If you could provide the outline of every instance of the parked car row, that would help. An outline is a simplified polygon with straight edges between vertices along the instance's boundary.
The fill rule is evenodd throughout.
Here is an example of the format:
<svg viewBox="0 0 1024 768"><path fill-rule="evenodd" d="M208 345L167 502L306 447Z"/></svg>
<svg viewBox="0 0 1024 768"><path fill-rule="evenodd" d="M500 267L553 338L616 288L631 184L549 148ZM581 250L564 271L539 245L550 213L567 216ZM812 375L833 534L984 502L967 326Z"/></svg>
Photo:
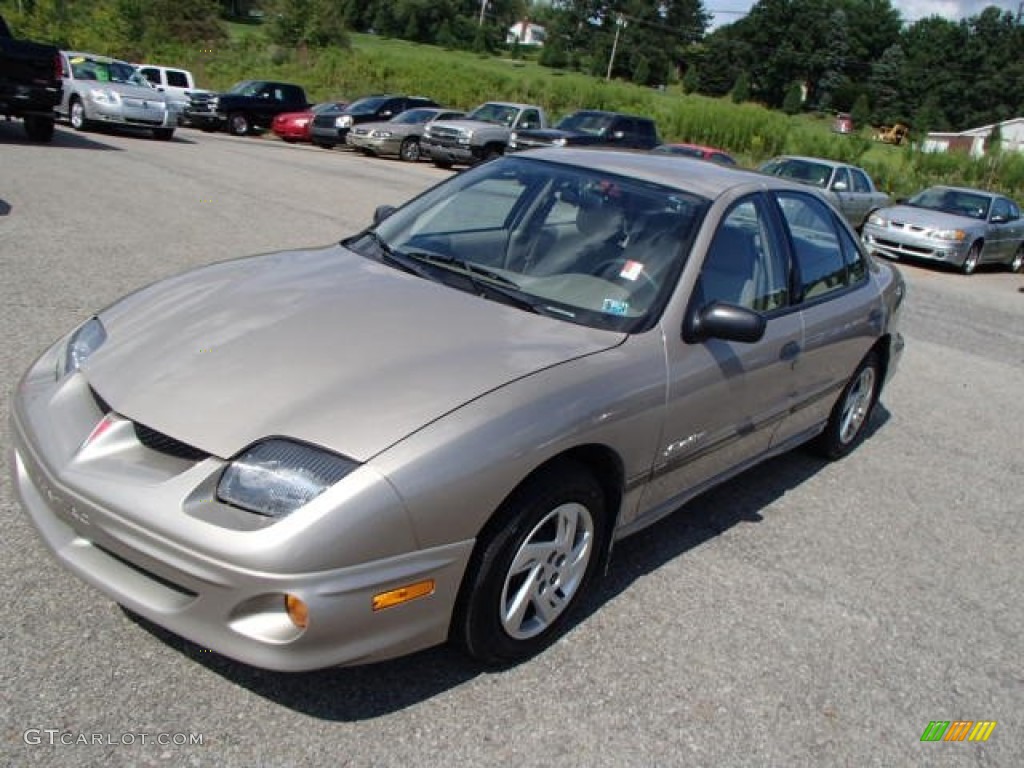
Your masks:
<svg viewBox="0 0 1024 768"><path fill-rule="evenodd" d="M61 79L60 100L53 110L79 131L101 124L149 130L156 139L169 140L178 124L239 135L270 129L287 142L308 141L325 148L345 145L370 156L395 156L410 163L424 158L443 168L480 163L505 154L546 147L610 147L692 157L724 165L735 165L735 160L721 149L690 144L662 144L652 118L601 110L578 110L551 127L544 109L537 105L499 101L487 102L468 113L443 107L428 97L397 94L374 94L351 101L334 101L311 105L302 86L278 81L243 80L222 94L199 89L188 70L152 64L136 65L92 53L61 51L58 57ZM759 171L819 189L861 236L867 249L891 259L913 258L948 263L971 275L981 264L1002 263L1017 273L1024 268L1024 216L1016 201L983 190L941 187L926 190L895 206L862 167L815 157L781 156L762 164ZM44 132L34 116L25 124L41 139Z"/></svg>

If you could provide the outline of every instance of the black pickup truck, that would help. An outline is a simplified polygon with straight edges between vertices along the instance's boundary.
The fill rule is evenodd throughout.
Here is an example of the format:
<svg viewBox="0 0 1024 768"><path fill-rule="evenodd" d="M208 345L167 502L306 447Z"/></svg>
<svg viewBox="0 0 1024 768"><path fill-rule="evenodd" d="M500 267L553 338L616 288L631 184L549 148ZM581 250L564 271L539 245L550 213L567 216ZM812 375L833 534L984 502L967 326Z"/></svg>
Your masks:
<svg viewBox="0 0 1024 768"><path fill-rule="evenodd" d="M250 80L240 82L222 94L194 93L190 96L190 103L184 113L185 121L205 131L211 132L226 128L232 135L246 135L258 129L269 128L275 116L282 113L304 111L310 107L303 89L297 85L272 81Z"/></svg>
<svg viewBox="0 0 1024 768"><path fill-rule="evenodd" d="M27 41L14 39L4 19L0 15L0 115L23 118L26 132L31 140L45 142L52 138L54 130L54 108L61 102L61 67L59 51L56 47Z"/></svg>
<svg viewBox="0 0 1024 768"><path fill-rule="evenodd" d="M517 130L510 136L508 151L512 152L526 149L551 146L598 147L613 147L651 150L660 143L654 121L648 117L595 110L581 110L566 117L552 129Z"/></svg>

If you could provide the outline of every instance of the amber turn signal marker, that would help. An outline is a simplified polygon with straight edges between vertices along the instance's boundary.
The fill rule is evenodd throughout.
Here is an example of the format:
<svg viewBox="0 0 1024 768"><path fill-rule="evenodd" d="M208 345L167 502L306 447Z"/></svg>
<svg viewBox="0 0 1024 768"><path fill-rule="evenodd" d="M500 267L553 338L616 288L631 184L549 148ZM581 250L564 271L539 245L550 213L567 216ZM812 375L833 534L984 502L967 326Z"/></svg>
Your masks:
<svg viewBox="0 0 1024 768"><path fill-rule="evenodd" d="M289 594L285 594L285 606L287 614L295 626L301 629L305 629L308 624L308 607L305 602L295 595Z"/></svg>
<svg viewBox="0 0 1024 768"><path fill-rule="evenodd" d="M372 601L372 610L377 611L396 606L414 599L432 594L435 590L435 583L434 579L429 579L375 595Z"/></svg>

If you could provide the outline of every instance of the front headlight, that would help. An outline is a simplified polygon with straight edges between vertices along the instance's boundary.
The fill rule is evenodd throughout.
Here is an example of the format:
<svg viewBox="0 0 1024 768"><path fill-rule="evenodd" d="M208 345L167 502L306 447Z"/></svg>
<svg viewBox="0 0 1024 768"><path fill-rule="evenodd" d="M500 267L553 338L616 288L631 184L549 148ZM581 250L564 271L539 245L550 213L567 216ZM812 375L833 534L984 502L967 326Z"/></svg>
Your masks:
<svg viewBox="0 0 1024 768"><path fill-rule="evenodd" d="M888 225L887 219L883 216L877 213L872 213L868 218L868 223L872 225L884 228Z"/></svg>
<svg viewBox="0 0 1024 768"><path fill-rule="evenodd" d="M56 375L59 379L80 369L85 362L108 338L105 329L98 317L93 317L74 332L71 336L58 362Z"/></svg>
<svg viewBox="0 0 1024 768"><path fill-rule="evenodd" d="M392 136L392 132L385 130L375 130L370 133L371 138L378 138L380 139L385 138L389 138Z"/></svg>
<svg viewBox="0 0 1024 768"><path fill-rule="evenodd" d="M115 105L120 103L120 95L115 91L107 89L97 88L90 89L90 98L97 103Z"/></svg>
<svg viewBox="0 0 1024 768"><path fill-rule="evenodd" d="M553 146L562 147L566 145L567 141L565 137L560 137L553 140Z"/></svg>
<svg viewBox="0 0 1024 768"><path fill-rule="evenodd" d="M314 447L284 439L271 439L252 446L231 462L221 475L217 490L218 498L227 503L258 514L276 518L283 518L311 501L355 469L359 465L351 460Z"/></svg>
<svg viewBox="0 0 1024 768"><path fill-rule="evenodd" d="M949 241L962 242L966 237L966 232L958 229L946 229L944 230L933 230L931 234L936 239Z"/></svg>
<svg viewBox="0 0 1024 768"><path fill-rule="evenodd" d="M350 127L352 124L352 119L351 115L342 115L335 119L337 120L335 122L336 127L341 128Z"/></svg>

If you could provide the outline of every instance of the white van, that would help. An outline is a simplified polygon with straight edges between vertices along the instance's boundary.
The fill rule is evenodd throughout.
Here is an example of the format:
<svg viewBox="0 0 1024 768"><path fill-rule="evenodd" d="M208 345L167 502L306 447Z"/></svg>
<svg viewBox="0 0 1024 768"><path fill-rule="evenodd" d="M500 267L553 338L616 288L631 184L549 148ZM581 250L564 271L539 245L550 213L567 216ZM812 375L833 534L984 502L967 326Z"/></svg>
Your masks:
<svg viewBox="0 0 1024 768"><path fill-rule="evenodd" d="M174 107L180 117L190 102L190 93L209 93L205 90L196 88L192 73L185 69L148 64L139 64L138 70L157 90L165 93L167 99Z"/></svg>

